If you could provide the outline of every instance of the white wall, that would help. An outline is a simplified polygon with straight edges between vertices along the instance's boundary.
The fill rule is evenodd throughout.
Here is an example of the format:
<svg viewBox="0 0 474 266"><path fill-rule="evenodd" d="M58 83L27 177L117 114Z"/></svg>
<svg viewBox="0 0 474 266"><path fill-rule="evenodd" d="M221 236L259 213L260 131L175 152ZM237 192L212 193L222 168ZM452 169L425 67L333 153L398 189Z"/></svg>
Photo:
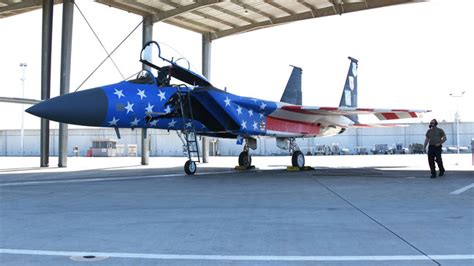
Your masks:
<svg viewBox="0 0 474 266"><path fill-rule="evenodd" d="M331 137L300 139L296 140L304 153L311 147L321 144L330 145L337 142L341 147L352 148L358 146L362 146L370 148L375 144L386 144L390 146L401 142L405 148L414 143L423 143L428 124L412 124L408 127L377 128L359 129L349 129L339 135ZM104 128L86 128L84 129L69 129L68 155L73 156L73 147L77 145L79 149L79 155L83 157L92 144L92 140L103 139L117 139L114 129ZM182 156L182 143L174 131L156 130L148 130L151 137L151 156ZM0 130L0 156L21 156L20 139L20 130ZM39 130L25 130L24 145L24 156L39 156L40 144ZM257 141L258 149L250 152L255 155L285 155L289 153L276 147L276 142L274 138L262 138ZM125 153L128 144L137 144L139 153L141 149L141 130L120 129L121 139L116 142L125 145ZM237 145L235 139L218 139L218 152L224 156L237 156L244 146ZM471 141L474 137L474 122L460 123L460 145L470 147ZM439 127L444 129L449 139L444 146L456 145L456 123L440 123ZM52 129L50 136L50 156L57 156L58 151L58 130Z"/></svg>

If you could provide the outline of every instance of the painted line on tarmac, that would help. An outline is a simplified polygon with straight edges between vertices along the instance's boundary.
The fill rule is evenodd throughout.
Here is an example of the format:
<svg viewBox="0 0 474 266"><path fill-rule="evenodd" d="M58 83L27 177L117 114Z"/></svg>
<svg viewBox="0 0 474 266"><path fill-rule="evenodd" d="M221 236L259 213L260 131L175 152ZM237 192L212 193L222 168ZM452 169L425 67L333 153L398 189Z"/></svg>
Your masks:
<svg viewBox="0 0 474 266"><path fill-rule="evenodd" d="M472 188L474 188L474 183L471 184L466 186L452 192L450 194L454 195L458 195Z"/></svg>
<svg viewBox="0 0 474 266"><path fill-rule="evenodd" d="M32 250L14 249L0 249L0 254L32 255L53 256L87 256L123 258L150 259L173 260L210 260L233 261L413 261L430 260L434 259L439 260L474 260L474 254L433 255L429 255L431 258L421 255L409 255L365 256L269 256L233 255L197 255L163 254L129 253L92 252L62 251Z"/></svg>
<svg viewBox="0 0 474 266"><path fill-rule="evenodd" d="M186 174L180 173L174 173L172 174L163 174L142 176L132 177L122 177L88 178L77 179L57 180L47 180L16 182L9 182L0 184L0 187L20 186L31 185L44 185L49 184L72 183L95 182L109 181L113 181L147 179L161 177L176 177L187 176ZM194 175L201 176L199 175L217 174L232 173L236 171L230 171L208 172L197 173Z"/></svg>

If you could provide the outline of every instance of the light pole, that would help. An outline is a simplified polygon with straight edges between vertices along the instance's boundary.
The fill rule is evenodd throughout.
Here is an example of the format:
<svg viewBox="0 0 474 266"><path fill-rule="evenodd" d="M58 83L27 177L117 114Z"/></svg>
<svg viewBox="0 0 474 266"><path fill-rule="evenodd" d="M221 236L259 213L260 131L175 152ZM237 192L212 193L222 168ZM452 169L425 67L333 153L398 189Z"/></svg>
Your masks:
<svg viewBox="0 0 474 266"><path fill-rule="evenodd" d="M21 155L24 156L24 106L22 103L21 107L22 107L21 118L21 122L20 141L21 151ZM22 83L22 98L24 98L25 79L25 72L27 65L28 64L23 62L19 65L22 69L22 75L21 79Z"/></svg>
<svg viewBox="0 0 474 266"><path fill-rule="evenodd" d="M452 93L448 94L452 97L456 98L456 111L455 115L456 125L456 129L457 147L457 154L461 153L460 152L459 139L459 103L458 99L462 97L465 93L465 91L463 91L463 92L459 94L454 94Z"/></svg>

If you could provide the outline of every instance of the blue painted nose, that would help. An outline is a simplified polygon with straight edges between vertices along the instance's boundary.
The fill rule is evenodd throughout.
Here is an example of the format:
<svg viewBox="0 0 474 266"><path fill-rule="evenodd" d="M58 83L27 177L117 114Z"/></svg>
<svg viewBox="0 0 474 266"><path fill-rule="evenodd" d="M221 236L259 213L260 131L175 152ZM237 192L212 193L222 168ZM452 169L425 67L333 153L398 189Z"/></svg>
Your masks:
<svg viewBox="0 0 474 266"><path fill-rule="evenodd" d="M63 95L41 102L27 109L26 112L42 118L64 123L88 126L101 126L106 116L108 108L108 99L104 91L100 88L96 88Z"/></svg>

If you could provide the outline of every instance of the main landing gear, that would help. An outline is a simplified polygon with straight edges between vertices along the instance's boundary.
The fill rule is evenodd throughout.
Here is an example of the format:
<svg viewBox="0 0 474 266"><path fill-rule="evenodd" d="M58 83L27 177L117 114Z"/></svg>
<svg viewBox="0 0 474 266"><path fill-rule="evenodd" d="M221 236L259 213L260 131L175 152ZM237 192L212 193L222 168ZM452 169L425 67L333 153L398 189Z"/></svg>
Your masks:
<svg viewBox="0 0 474 266"><path fill-rule="evenodd" d="M290 153L292 153L292 166L294 167L303 168L305 164L305 159L304 154L300 151L298 146L295 140L295 138L290 138L289 141L290 142L289 149Z"/></svg>
<svg viewBox="0 0 474 266"><path fill-rule="evenodd" d="M249 153L249 147L246 142L246 144L244 146L244 150L239 154L238 163L238 165L243 167L248 168L251 166L252 159L250 154Z"/></svg>
<svg viewBox="0 0 474 266"><path fill-rule="evenodd" d="M257 140L254 138L248 137L244 139L245 144L244 145L243 151L239 154L238 162L239 168L243 168L248 169L253 168L252 165L252 159L249 151L251 149L255 150L257 147Z"/></svg>

